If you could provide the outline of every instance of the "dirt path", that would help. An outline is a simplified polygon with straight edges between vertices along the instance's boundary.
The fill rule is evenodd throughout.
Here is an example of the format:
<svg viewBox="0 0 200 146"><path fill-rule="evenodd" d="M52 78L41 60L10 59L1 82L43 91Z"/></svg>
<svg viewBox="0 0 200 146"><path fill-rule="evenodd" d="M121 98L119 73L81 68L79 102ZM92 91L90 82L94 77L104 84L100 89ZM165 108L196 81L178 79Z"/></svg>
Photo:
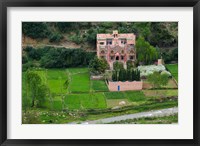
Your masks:
<svg viewBox="0 0 200 146"><path fill-rule="evenodd" d="M152 117L163 116L167 116L172 115L178 113L178 108L176 107L172 108L170 108L158 110L145 112L138 113L125 115L113 117L102 119L91 121L82 122L81 124L98 124L109 123L117 121L125 120L130 119L135 119L145 117ZM72 123L70 124L74 124L76 123Z"/></svg>

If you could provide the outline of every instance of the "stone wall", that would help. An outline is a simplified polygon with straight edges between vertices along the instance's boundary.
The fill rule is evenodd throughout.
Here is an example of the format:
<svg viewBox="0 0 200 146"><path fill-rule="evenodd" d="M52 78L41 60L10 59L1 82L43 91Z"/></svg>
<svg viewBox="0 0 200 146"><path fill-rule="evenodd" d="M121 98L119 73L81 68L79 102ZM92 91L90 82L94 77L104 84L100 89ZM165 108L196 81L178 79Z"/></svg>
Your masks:
<svg viewBox="0 0 200 146"><path fill-rule="evenodd" d="M141 81L135 81L129 82L131 81L121 82L122 81L114 82L108 81L108 82L107 84L110 91L118 91L119 88L119 91L123 91L134 90L142 90L143 84L143 82Z"/></svg>
<svg viewBox="0 0 200 146"><path fill-rule="evenodd" d="M103 75L91 75L90 78L92 80L100 80L104 79Z"/></svg>

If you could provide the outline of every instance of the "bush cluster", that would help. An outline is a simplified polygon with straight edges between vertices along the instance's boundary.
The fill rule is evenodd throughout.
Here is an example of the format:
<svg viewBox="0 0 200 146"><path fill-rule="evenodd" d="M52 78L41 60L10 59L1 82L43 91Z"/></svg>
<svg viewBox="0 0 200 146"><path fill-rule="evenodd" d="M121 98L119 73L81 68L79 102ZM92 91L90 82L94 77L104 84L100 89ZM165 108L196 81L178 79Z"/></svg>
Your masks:
<svg viewBox="0 0 200 146"><path fill-rule="evenodd" d="M49 42L55 42L56 43L61 41L62 38L63 40L63 36L61 34L57 33L52 33L54 34L50 35L49 40Z"/></svg>
<svg viewBox="0 0 200 146"><path fill-rule="evenodd" d="M48 47L40 48L26 47L24 50L25 54L24 54L22 59L23 66L23 70L25 70L32 67L36 67L53 68L62 68L71 67L88 66L90 61L91 60L95 57L96 53L92 52L87 52L82 49L76 49L56 48Z"/></svg>

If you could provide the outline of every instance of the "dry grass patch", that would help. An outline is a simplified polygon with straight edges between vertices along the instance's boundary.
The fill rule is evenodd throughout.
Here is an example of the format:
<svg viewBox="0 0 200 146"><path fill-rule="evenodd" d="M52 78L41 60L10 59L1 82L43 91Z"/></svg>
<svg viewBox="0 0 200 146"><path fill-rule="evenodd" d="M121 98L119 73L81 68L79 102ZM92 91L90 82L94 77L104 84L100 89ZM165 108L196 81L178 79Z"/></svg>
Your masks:
<svg viewBox="0 0 200 146"><path fill-rule="evenodd" d="M127 99L107 99L106 102L107 102L107 106L108 108L117 107L122 107L132 105L134 104ZM126 104L121 104L121 105L119 104L123 102L124 103Z"/></svg>

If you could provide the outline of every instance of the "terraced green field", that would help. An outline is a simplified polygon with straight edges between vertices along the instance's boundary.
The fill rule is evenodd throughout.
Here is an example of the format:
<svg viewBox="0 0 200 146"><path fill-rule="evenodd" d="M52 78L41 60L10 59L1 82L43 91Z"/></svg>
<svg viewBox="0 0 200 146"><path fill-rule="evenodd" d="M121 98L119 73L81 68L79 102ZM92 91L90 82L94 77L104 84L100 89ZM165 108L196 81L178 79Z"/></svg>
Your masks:
<svg viewBox="0 0 200 146"><path fill-rule="evenodd" d="M108 91L108 88L104 80L91 80L91 82L92 90L97 91Z"/></svg>
<svg viewBox="0 0 200 146"><path fill-rule="evenodd" d="M41 115L41 119L43 119L44 123L53 122L62 122L59 120L63 120L62 123L67 120L71 118L66 115L63 116L63 110L73 110L82 111L90 109L94 110L97 109L107 110L109 108L115 108L128 106L139 107L137 111L141 111L150 110L156 108L160 108L171 107L177 105L177 101L170 101L169 106L168 103L159 104L155 99L159 98L164 95L167 96L178 96L178 89L170 90L157 90L155 93L155 90L132 91L120 92L109 92L106 83L102 80L90 80L88 68L69 68L67 69L42 69L37 71L41 77L43 82L47 84L50 90L51 95L44 104L46 108L43 108L43 110L48 110L54 112L58 112L63 117L57 117L53 121L53 115L49 115L47 114ZM22 99L23 103L27 103L31 104L31 97L26 97L26 85L25 78L26 74L24 71L22 74L22 93L23 97ZM113 116L112 112L111 113L104 114L98 116L91 115L91 119L95 119L99 117L106 117ZM69 79L69 89L64 88L64 84L67 78ZM121 101L125 104L120 105ZM146 106L144 105L148 105L148 109ZM140 108L141 105L144 108ZM131 112L136 112L135 110Z"/></svg>
<svg viewBox="0 0 200 146"><path fill-rule="evenodd" d="M65 105L66 105L68 109L102 109L107 107L105 98L104 97L103 93L98 93L92 94L92 93L90 94L70 94L65 97Z"/></svg>
<svg viewBox="0 0 200 146"><path fill-rule="evenodd" d="M71 75L71 80L69 86L69 90L73 93L85 92L89 92L90 90L90 85L89 72L85 72L87 73L82 73Z"/></svg>

